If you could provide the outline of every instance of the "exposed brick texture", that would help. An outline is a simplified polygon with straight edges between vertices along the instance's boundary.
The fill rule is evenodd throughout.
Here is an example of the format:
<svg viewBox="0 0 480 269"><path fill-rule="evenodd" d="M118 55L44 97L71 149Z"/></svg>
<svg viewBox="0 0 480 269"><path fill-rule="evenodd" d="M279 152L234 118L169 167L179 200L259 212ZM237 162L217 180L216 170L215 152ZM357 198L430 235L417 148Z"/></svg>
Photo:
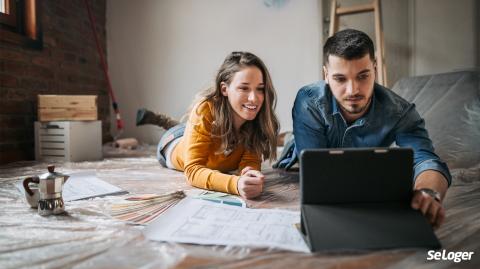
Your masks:
<svg viewBox="0 0 480 269"><path fill-rule="evenodd" d="M40 18L43 36L43 50L31 49L0 40L0 163L6 163L21 160L34 160L34 137L33 124L37 117L37 94L97 94L99 117L102 122L103 141L110 140L110 102L106 83L93 37L85 5L83 0L58 1L54 0L40 0ZM97 23L96 27L99 39L106 55L106 33L105 28L106 0L89 0Z"/></svg>

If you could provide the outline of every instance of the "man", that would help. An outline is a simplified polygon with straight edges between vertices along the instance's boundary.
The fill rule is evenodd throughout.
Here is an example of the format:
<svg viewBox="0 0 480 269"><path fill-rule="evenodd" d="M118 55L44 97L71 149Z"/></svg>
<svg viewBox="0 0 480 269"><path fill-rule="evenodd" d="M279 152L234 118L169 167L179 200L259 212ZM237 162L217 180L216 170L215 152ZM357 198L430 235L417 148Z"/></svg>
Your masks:
<svg viewBox="0 0 480 269"><path fill-rule="evenodd" d="M324 57L323 71L325 80L301 88L297 94L292 113L293 121L294 143L275 166L289 169L293 165L298 155L303 149L312 148L382 147L388 147L394 143L401 147L411 147L414 152L414 194L411 205L415 209L419 209L434 228L438 228L446 217L442 202L452 178L446 165L435 153L423 120L415 109L415 105L408 102L390 90L375 83L376 65L372 40L364 32L348 29L336 33L326 41L323 49Z"/></svg>

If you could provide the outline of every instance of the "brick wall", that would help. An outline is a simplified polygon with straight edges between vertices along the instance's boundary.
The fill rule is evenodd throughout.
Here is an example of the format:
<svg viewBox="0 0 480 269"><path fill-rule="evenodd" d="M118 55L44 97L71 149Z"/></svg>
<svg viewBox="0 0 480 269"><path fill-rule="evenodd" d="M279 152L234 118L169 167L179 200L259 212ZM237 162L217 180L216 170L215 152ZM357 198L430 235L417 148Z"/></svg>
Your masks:
<svg viewBox="0 0 480 269"><path fill-rule="evenodd" d="M6 163L21 160L34 160L34 136L33 123L37 118L36 112L37 106L36 102L38 94L79 94L98 95L98 117L102 121L103 141L109 140L110 136L110 104L106 81L103 73L93 37L86 9L83 0L58 1L54 0L40 0L40 18L43 35L43 49L39 50L27 48L0 40L0 163ZM105 28L106 0L95 0L90 2L97 24L97 31L102 47L105 48L106 33Z"/></svg>

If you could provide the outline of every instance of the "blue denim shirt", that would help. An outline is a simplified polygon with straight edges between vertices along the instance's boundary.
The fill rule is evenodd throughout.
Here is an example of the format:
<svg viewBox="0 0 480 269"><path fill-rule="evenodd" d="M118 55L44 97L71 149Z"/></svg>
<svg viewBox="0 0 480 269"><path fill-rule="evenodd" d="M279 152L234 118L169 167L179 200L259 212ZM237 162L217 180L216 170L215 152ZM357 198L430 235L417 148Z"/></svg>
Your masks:
<svg viewBox="0 0 480 269"><path fill-rule="evenodd" d="M411 147L414 152L414 179L424 170L436 170L443 174L450 185L452 179L447 166L434 152L434 148L425 128L425 123L416 110L415 105L408 102L390 90L375 83L373 97L369 110L360 118L348 126L341 113L338 104L329 87L323 80L301 88L297 94L292 112L294 138L293 149L280 160L276 166L289 168L296 161L296 157L303 149L312 148L340 148L363 147L389 147L394 143L400 147Z"/></svg>

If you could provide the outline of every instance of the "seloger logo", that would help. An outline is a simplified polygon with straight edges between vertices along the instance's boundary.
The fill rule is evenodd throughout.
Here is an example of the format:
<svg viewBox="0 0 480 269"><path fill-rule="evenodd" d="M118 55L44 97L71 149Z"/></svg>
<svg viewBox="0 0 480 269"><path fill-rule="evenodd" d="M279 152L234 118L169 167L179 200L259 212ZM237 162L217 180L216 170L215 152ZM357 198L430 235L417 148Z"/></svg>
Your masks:
<svg viewBox="0 0 480 269"><path fill-rule="evenodd" d="M448 252L447 253L445 249L441 251L439 251L431 250L427 252L427 260L437 260L435 261L444 260L453 260L453 262L458 263L462 261L470 261L474 252Z"/></svg>

